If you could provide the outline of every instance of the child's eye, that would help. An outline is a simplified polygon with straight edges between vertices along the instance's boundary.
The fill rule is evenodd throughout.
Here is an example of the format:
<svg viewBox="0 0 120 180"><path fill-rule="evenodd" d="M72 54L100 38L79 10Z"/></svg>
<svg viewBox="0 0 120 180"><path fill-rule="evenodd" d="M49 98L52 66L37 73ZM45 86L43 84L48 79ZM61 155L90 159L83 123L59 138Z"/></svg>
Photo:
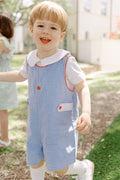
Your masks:
<svg viewBox="0 0 120 180"><path fill-rule="evenodd" d="M41 28L45 26L43 25L38 25L38 27L42 27Z"/></svg>
<svg viewBox="0 0 120 180"><path fill-rule="evenodd" d="M57 28L55 27L51 27L52 30L57 30Z"/></svg>

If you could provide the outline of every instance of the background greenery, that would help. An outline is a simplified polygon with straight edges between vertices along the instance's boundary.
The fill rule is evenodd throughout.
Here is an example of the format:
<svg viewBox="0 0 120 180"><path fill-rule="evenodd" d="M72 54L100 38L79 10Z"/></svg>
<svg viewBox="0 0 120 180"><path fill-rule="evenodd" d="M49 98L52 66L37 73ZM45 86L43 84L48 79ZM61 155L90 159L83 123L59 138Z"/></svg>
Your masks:
<svg viewBox="0 0 120 180"><path fill-rule="evenodd" d="M119 180L120 178L120 115L118 115L114 121L110 126L105 132L101 138L96 144L94 148L91 152L87 158L91 160L95 163L95 167L94 178L96 180Z"/></svg>
<svg viewBox="0 0 120 180"><path fill-rule="evenodd" d="M28 23L28 19L30 11L33 7L34 6L40 2L44 1L42 0L31 0L31 4L30 2L29 4L24 1L26 0L0 0L0 12L4 12L9 14L11 17L15 25L26 25L24 24ZM60 4L64 7L67 12L68 12L70 8L69 5L69 0L51 0Z"/></svg>

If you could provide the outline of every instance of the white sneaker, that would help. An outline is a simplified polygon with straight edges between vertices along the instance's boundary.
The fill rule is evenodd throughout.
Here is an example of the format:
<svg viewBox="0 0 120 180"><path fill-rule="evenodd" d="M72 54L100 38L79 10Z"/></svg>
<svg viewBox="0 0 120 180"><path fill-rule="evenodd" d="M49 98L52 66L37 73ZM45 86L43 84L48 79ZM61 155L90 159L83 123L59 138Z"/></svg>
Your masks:
<svg viewBox="0 0 120 180"><path fill-rule="evenodd" d="M79 178L77 179L82 180L93 180L94 168L94 163L89 160L85 159L87 160L83 160L86 164L87 168L85 173L80 176L79 174Z"/></svg>

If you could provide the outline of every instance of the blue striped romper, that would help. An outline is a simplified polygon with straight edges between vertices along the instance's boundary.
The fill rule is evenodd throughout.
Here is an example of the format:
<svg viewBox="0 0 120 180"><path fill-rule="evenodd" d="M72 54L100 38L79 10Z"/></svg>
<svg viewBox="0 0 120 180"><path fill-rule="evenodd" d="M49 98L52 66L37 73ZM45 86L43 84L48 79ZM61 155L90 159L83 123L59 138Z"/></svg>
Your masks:
<svg viewBox="0 0 120 180"><path fill-rule="evenodd" d="M69 54L68 54L58 61L52 64L43 67L36 65L34 67L30 67L27 63L28 85L29 86L28 93L28 116L27 139L27 163L32 166L39 164L42 159L45 159L48 171L56 171L64 168L75 162L76 158L76 151L77 145L75 125L78 118L78 100L76 91L68 88L66 81L66 69L67 63L69 59Z"/></svg>

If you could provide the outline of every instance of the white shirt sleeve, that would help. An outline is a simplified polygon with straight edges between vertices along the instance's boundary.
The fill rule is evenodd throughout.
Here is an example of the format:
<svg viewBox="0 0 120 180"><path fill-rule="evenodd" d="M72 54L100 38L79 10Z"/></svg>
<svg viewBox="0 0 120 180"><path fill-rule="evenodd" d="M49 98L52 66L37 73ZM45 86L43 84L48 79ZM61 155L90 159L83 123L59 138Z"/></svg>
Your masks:
<svg viewBox="0 0 120 180"><path fill-rule="evenodd" d="M28 78L27 73L27 60L25 60L23 65L20 70L20 74L25 78Z"/></svg>
<svg viewBox="0 0 120 180"><path fill-rule="evenodd" d="M79 65L74 57L70 57L70 58L67 63L66 72L66 79L68 82L68 86L70 84L74 86L74 85L79 83L83 80L85 80L85 75L83 71L81 69Z"/></svg>
<svg viewBox="0 0 120 180"><path fill-rule="evenodd" d="M75 86L74 85L79 83L83 80L85 80L85 75L83 71L81 69L79 65L74 57L70 57L70 58L67 63L66 72L66 78L68 86L71 88L71 86ZM28 78L27 73L27 60L25 60L24 64L21 68L20 70L20 74L25 78Z"/></svg>

